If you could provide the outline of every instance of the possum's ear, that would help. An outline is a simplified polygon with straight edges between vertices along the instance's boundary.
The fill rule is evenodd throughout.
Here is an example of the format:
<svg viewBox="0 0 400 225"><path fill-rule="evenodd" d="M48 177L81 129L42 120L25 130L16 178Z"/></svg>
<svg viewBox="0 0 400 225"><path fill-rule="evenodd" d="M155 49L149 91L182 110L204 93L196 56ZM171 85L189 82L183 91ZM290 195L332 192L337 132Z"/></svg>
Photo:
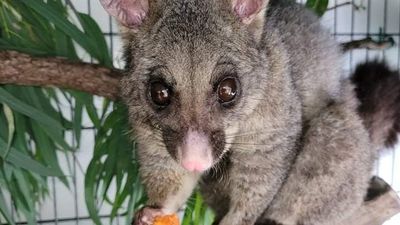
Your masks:
<svg viewBox="0 0 400 225"><path fill-rule="evenodd" d="M269 0L231 0L232 2L232 7L234 12L239 19L245 24L259 23L263 24L264 22L265 11L267 7Z"/></svg>
<svg viewBox="0 0 400 225"><path fill-rule="evenodd" d="M114 17L123 25L129 28L133 29L137 29L143 22L148 15L149 7L148 0L100 0L101 4L110 15Z"/></svg>

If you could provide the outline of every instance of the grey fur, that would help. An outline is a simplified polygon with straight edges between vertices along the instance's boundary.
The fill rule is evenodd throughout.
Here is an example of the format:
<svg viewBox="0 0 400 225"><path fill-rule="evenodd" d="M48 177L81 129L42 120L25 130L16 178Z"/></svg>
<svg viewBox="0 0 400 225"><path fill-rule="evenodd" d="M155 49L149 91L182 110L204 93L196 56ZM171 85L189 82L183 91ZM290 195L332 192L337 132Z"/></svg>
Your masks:
<svg viewBox="0 0 400 225"><path fill-rule="evenodd" d="M184 170L178 165L179 156L171 149L182 141L183 134L192 126L212 136L217 136L216 141L223 139L223 150L215 153L217 159L213 168L201 177L200 186L207 202L216 212L218 225L247 225L267 223L270 219L285 225L325 225L332 224L347 216L360 205L366 192L375 150L370 148L368 135L356 112L357 104L352 85L341 76L341 57L339 49L328 33L320 27L318 20L312 13L289 1L273 1L266 14L249 25L242 24L231 11L231 0L162 0L150 2L150 13L141 28L134 32L126 30L125 37L127 64L127 75L121 84L121 90L130 113L130 119L137 142L141 176L149 197L149 205L173 208L181 207L190 193L181 190L192 190L199 177ZM221 109L215 98L213 86L222 75L234 71L241 83L241 94L235 106L229 109ZM148 99L147 85L151 77L163 77L176 91L172 105L162 112L156 111Z"/></svg>

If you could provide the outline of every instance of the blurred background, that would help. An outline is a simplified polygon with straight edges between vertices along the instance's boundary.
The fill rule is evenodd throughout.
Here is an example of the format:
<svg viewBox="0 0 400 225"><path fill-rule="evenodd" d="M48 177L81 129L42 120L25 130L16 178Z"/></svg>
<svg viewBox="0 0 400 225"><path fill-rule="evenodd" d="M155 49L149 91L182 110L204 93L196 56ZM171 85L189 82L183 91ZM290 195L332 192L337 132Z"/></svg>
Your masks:
<svg viewBox="0 0 400 225"><path fill-rule="evenodd" d="M100 98L88 96L81 93L33 89L29 90L6 86L4 90L31 107L44 110L46 106L43 102L48 101L55 115L38 114L43 118L34 118L26 115L9 105L11 112L3 101L3 115L0 114L0 123L4 120L9 125L14 121L17 128L26 129L26 133L21 138L29 144L15 144L15 148L24 145L22 152L27 151L32 158L65 174L63 180L56 177L40 177L26 169L21 172L15 163L7 160L1 161L2 171L0 177L0 224L10 224L10 219L17 224L61 224L65 225L108 224L129 224L132 212L144 202L145 198L136 176L137 165L130 150L135 145L126 140L117 138L128 133L126 122L115 119L126 114L123 107ZM46 31L42 29L45 19L51 22L58 21L55 15L43 16L42 21L38 15L32 15L32 20L22 17L11 18L6 11L18 11L30 15L26 10L33 10L37 14L44 13L47 9L41 4L36 5L29 0L22 3L0 0L1 9L0 26L7 35L0 38L0 49L13 49L37 55L60 56L122 68L122 45L116 22L108 16L97 0L82 0L60 1L66 7L64 18L68 18L79 30L84 30L95 21L98 25L98 30L91 30L91 36L95 39L102 35L104 43L95 43L97 48L106 50L105 56L84 45L92 40L69 39L71 28L64 24L48 29L53 35L68 44L60 51L59 45L39 47L37 41L47 39L39 34ZM330 0L322 19L324 26L329 29L338 42L347 42L369 37L376 41L384 41L391 37L395 41L395 46L382 50L374 50L360 49L348 51L344 56L343 67L346 74L351 73L358 64L370 60L385 60L392 69L400 69L400 0ZM400 194L400 148L398 144L394 149L387 149L376 163L375 172ZM212 213L202 205L201 196L194 194L189 203L188 209L184 213L188 219L184 220L183 224L209 224L212 219ZM66 143L51 135L48 129L43 127L43 134L35 133L30 127L35 128L35 120L46 118L57 118L65 129L62 133ZM28 34L13 32L19 29L7 26L7 21L11 24L13 20L21 20L20 28L31 28L35 38L22 38ZM37 105L33 104L29 96L19 97L18 92L22 90L30 95L41 96ZM45 149L57 148L52 160L45 158ZM400 225L400 214L384 224L386 225ZM119 159L127 159L122 165L118 165ZM19 139L15 133L13 145ZM67 49L75 49L73 54L68 53ZM19 38L24 41L19 43L13 41ZM92 21L79 12L92 17ZM10 131L9 127L2 130L6 133ZM52 7L61 8L55 2ZM29 123L28 128L20 127ZM128 177L127 170L133 175ZM48 53L42 54L44 48ZM25 117L24 123L19 122ZM4 141L9 136L4 135Z"/></svg>

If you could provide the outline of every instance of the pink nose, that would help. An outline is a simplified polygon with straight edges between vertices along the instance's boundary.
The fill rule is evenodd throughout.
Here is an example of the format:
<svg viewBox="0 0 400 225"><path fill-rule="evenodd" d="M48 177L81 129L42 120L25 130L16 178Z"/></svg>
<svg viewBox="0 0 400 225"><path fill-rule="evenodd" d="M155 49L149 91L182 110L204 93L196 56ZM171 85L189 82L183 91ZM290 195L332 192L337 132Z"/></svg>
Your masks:
<svg viewBox="0 0 400 225"><path fill-rule="evenodd" d="M183 161L182 164L183 167L187 170L191 172L203 172L209 167L208 163L199 162L195 161Z"/></svg>
<svg viewBox="0 0 400 225"><path fill-rule="evenodd" d="M184 139L183 145L180 149L182 155L181 162L182 167L187 170L191 172L203 172L212 166L213 159L212 158L212 150L211 146L209 142L209 138L203 133L196 130L189 129Z"/></svg>

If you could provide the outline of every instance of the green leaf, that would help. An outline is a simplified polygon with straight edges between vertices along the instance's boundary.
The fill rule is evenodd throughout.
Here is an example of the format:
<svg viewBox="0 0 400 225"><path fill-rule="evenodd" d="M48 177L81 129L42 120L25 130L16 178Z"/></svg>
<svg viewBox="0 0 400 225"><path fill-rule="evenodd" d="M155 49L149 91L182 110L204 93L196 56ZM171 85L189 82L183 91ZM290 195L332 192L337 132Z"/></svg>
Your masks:
<svg viewBox="0 0 400 225"><path fill-rule="evenodd" d="M13 114L10 108L5 104L3 106L3 110L7 121L8 123L8 140L6 152L5 157L6 157L10 149L14 135L15 131L15 127L14 118Z"/></svg>
<svg viewBox="0 0 400 225"><path fill-rule="evenodd" d="M134 212L136 200L136 196L132 194L131 194L129 198L127 209L127 213L126 218L133 218L134 216ZM126 219L125 224L126 225L130 225L132 224L130 219Z"/></svg>
<svg viewBox="0 0 400 225"><path fill-rule="evenodd" d="M330 0L307 0L306 4L305 4L307 8L308 8L314 11L318 16L322 16L326 11L328 7L329 1Z"/></svg>
<svg viewBox="0 0 400 225"><path fill-rule="evenodd" d="M6 104L11 108L16 111L24 115L25 115L39 123L39 124L44 130L49 137L50 137L64 149L72 151L74 150L67 144L62 135L62 132L64 129L58 121L35 108L23 102L17 98L12 95L4 89L0 87L0 103Z"/></svg>
<svg viewBox="0 0 400 225"><path fill-rule="evenodd" d="M81 137L82 129L82 121L83 107L83 103L77 98L75 102L74 112L73 119L73 128L75 136L75 138L77 142L77 146L80 146Z"/></svg>
<svg viewBox="0 0 400 225"><path fill-rule="evenodd" d="M95 192L96 194L94 187L96 183L96 179L98 174L99 166L98 162L92 160L87 169L85 177L85 199L86 205L88 209L89 214L93 221L96 225L101 225L100 217L98 215L98 210L95 204L96 200L95 199Z"/></svg>
<svg viewBox="0 0 400 225"><path fill-rule="evenodd" d="M16 225L15 224L8 209L8 208L5 203L6 203L2 190L0 188L0 210L2 214L5 218L8 223L12 225Z"/></svg>
<svg viewBox="0 0 400 225"><path fill-rule="evenodd" d="M200 194L197 191L195 199L194 214L194 224L196 225L200 225L200 221L202 217L201 212L201 210L203 206L203 200Z"/></svg>
<svg viewBox="0 0 400 225"><path fill-rule="evenodd" d="M97 110L94 104L94 101L93 96L91 96L85 93L75 91L71 91L71 94L76 98L79 103L84 105L86 109L86 111L89 117L96 128L100 128L101 126L101 122L97 112Z"/></svg>
<svg viewBox="0 0 400 225"><path fill-rule="evenodd" d="M35 131L33 134L36 145L37 150L40 154L44 160L45 163L58 173L63 174L60 178L63 183L68 187L68 181L67 181L65 176L60 167L57 156L56 149L54 145L45 134L41 127L34 123L32 123L33 128Z"/></svg>
<svg viewBox="0 0 400 225"><path fill-rule="evenodd" d="M17 170L13 169L12 172L15 179L15 184L16 182L15 189L18 189L21 197L21 200L23 200L24 205L28 211L33 211L31 210L35 208L33 201L34 196L33 195L31 192L30 187L32 185L29 185L26 179L22 173L21 170Z"/></svg>
<svg viewBox="0 0 400 225"><path fill-rule="evenodd" d="M32 55L44 56L49 55L49 53L45 51L41 50L33 49L21 46L11 46L11 44L10 43L6 43L4 40L0 40L0 50L12 50L26 53Z"/></svg>
<svg viewBox="0 0 400 225"><path fill-rule="evenodd" d="M112 62L111 57L108 52L108 48L103 34L100 28L96 22L89 16L85 14L81 13L77 13L77 15L83 28L85 32L91 40L93 40L95 45L97 48L95 49L99 52L97 53L100 58L98 58L100 64L103 64L109 67L113 66Z"/></svg>
<svg viewBox="0 0 400 225"><path fill-rule="evenodd" d="M63 176L63 174L57 171L56 171L52 168L48 168L44 166L38 162L30 158L25 154L24 154L13 148L12 147L6 159L5 157L7 144L4 140L0 139L0 157L4 159L6 161L18 167L20 167L32 172L39 174L43 176Z"/></svg>
<svg viewBox="0 0 400 225"><path fill-rule="evenodd" d="M26 27L29 29L21 29L21 36L31 37L36 46L32 46L32 47L46 50L53 53L53 48L54 42L52 39L53 33L53 29L46 19L35 12L25 5L20 1L17 1L14 5L21 16L22 17L20 21L28 21L29 25L20 23L22 27Z"/></svg>
<svg viewBox="0 0 400 225"><path fill-rule="evenodd" d="M55 54L59 56L65 57L69 59L76 60L78 59L75 49L73 45L73 42L71 38L57 28L56 28L53 37L54 35L55 49Z"/></svg>
<svg viewBox="0 0 400 225"><path fill-rule="evenodd" d="M194 198L192 197L187 201L185 210L184 215L183 222L182 220L182 225L188 225L192 224L193 218L193 216L194 202L190 200Z"/></svg>
<svg viewBox="0 0 400 225"><path fill-rule="evenodd" d="M0 88L0 102L6 104L11 108L16 111L33 119L37 121L38 123L48 127L55 130L57 132L59 132L63 130L62 126L59 122L48 116L42 112L23 102L18 99L1 87Z"/></svg>
<svg viewBox="0 0 400 225"><path fill-rule="evenodd" d="M51 5L44 3L46 2L35 0L37 1L27 0L19 0L26 5L51 22L58 28L63 32L72 38L83 48L91 55L100 61L101 59L98 52L97 47L86 35L86 34L77 28L74 24L67 20L63 14L58 14L56 9Z"/></svg>
<svg viewBox="0 0 400 225"><path fill-rule="evenodd" d="M106 160L104 164L104 169L99 173L104 173L104 177L103 175L101 181L103 183L103 187L101 191L100 192L100 196L106 196L109 187L110 187L112 179L115 174L114 175L115 171L117 162L117 155L115 150L111 150L108 155Z"/></svg>

